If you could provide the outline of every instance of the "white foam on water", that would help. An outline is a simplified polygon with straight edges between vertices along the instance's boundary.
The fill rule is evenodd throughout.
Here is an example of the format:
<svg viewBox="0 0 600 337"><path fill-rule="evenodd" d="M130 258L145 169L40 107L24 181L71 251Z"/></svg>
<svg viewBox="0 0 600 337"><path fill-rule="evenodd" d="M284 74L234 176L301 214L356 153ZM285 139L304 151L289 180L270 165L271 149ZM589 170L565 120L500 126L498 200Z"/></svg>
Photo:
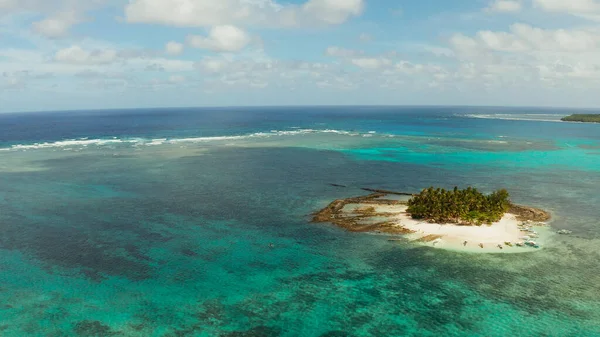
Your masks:
<svg viewBox="0 0 600 337"><path fill-rule="evenodd" d="M567 115L561 114L458 114L455 116L468 118L489 119L509 120L524 121L529 121L552 122L564 122L559 120Z"/></svg>
<svg viewBox="0 0 600 337"><path fill-rule="evenodd" d="M92 145L103 146L101 145L116 144L130 142L136 142L134 141L125 140L117 139L81 139L77 140L68 140L53 142L49 142L29 144L20 144L14 145L9 148L12 150L29 150L34 149L57 148L72 147L77 146L84 147Z"/></svg>
<svg viewBox="0 0 600 337"><path fill-rule="evenodd" d="M114 137L107 139L93 139L85 138L65 140L53 142L48 142L28 144L18 144L5 148L0 148L0 151L23 151L40 149L63 148L61 149L84 148L94 146L121 145L146 146L155 146L167 144L194 143L231 141L261 138L267 138L285 136L293 136L311 134L333 134L353 136L357 136L361 135L360 133L341 130L327 129L322 130L314 129L297 129L293 130L272 130L269 132L260 132L244 135L201 137L175 138L174 139L162 138L149 139L141 138L120 138Z"/></svg>
<svg viewBox="0 0 600 337"><path fill-rule="evenodd" d="M167 141L167 138L164 138L160 139L153 139L148 143L145 145L152 146L160 145L164 144L165 141Z"/></svg>

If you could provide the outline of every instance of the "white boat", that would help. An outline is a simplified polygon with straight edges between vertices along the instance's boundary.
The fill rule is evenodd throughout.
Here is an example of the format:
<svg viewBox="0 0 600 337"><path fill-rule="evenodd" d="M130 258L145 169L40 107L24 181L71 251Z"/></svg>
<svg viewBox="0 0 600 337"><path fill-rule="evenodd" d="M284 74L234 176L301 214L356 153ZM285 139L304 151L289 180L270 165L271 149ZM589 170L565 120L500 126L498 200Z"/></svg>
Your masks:
<svg viewBox="0 0 600 337"><path fill-rule="evenodd" d="M569 235L567 234L572 234L572 231L564 229L557 231L558 234Z"/></svg>
<svg viewBox="0 0 600 337"><path fill-rule="evenodd" d="M534 241L530 240L530 241L525 242L526 245L532 247L537 248L541 247Z"/></svg>

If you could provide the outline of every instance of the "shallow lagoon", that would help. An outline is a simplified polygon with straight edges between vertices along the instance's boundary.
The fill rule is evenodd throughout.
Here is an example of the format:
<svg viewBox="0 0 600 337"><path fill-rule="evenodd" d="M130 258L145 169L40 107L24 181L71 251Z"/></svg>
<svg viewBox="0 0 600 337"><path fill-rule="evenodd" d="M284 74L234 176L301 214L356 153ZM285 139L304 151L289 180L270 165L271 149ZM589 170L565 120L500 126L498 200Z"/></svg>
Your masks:
<svg viewBox="0 0 600 337"><path fill-rule="evenodd" d="M295 131L294 127L348 132L298 132L270 136L151 144L153 139L195 136L193 129L178 126L169 131L149 129L136 137L150 140L121 144L81 145L9 150L15 144L31 144L42 139L4 141L0 169L0 335L4 336L492 336L600 336L600 207L600 162L596 145L600 145L600 127L539 121L464 118L447 112L357 111L347 115L329 111L284 117L272 122L268 117L235 119L238 130L223 123L221 135L247 135L274 130ZM412 191L431 185L473 185L486 191L505 186L515 201L551 210L555 215L552 227L574 230L572 236L559 236L540 251L529 254L463 254L416 246L406 242L388 242L386 237L345 232L332 226L308 223L309 214L333 199L362 193L361 186ZM213 124L214 129L197 136L219 136ZM43 140L51 143L58 140L47 135ZM329 183L343 184L346 188L331 187ZM176 115L181 121L194 117Z"/></svg>

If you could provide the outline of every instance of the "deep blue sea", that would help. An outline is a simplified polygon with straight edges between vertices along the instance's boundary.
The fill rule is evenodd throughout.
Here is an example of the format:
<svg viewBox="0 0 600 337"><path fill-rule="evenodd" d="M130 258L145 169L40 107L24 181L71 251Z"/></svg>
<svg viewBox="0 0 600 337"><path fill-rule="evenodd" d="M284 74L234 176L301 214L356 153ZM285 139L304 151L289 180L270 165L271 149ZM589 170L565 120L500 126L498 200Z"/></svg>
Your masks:
<svg viewBox="0 0 600 337"><path fill-rule="evenodd" d="M436 336L600 336L600 124L560 123L560 118L578 111L564 109L427 107L272 107L129 110L0 114L0 336L160 336L289 337ZM386 236L346 232L329 224L310 224L310 214L337 198L364 194L362 187L415 191L430 186L474 186L486 192L507 187L514 202L547 209L553 213L552 229L572 229L573 235L555 235L541 250L521 254L477 254L446 251L402 241L389 241Z"/></svg>

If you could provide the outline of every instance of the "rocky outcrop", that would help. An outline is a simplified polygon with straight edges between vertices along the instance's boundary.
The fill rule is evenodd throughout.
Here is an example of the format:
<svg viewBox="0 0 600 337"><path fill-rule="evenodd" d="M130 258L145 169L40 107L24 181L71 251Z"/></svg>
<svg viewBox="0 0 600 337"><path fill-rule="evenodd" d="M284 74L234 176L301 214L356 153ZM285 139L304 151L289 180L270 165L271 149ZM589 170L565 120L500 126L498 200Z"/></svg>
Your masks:
<svg viewBox="0 0 600 337"><path fill-rule="evenodd" d="M387 214L377 214L367 206L386 205L402 205L406 203L398 200L379 199L388 195L381 193L374 193L369 195L344 199L339 199L334 201L318 212L313 215L312 222L317 223L332 223L338 226L354 232L371 232L391 234L407 234L412 232L396 225L393 221L370 222L367 220L377 217L385 218ZM343 212L344 206L354 204L361 206L354 212Z"/></svg>
<svg viewBox="0 0 600 337"><path fill-rule="evenodd" d="M348 186L339 184L331 183L328 185L335 187L345 188Z"/></svg>
<svg viewBox="0 0 600 337"><path fill-rule="evenodd" d="M398 200L379 199L388 195L381 193L374 193L366 196L335 200L317 213L313 214L312 222L318 223L329 222L353 232L371 232L391 234L405 234L413 232L396 225L393 221L370 222L367 220L377 217L385 218L389 214L378 214L368 206L385 205L402 205L406 203ZM342 212L345 206L354 204L362 206L353 212Z"/></svg>
<svg viewBox="0 0 600 337"><path fill-rule="evenodd" d="M410 196L414 196L414 194L413 193L403 192L398 192L380 189L365 188L361 188L362 190L370 192L382 194L387 195L397 195Z"/></svg>
<svg viewBox="0 0 600 337"><path fill-rule="evenodd" d="M551 216L550 213L540 209L521 205L512 204L508 212L517 216L517 219L521 221L526 221L528 220L538 222L544 222L550 220Z"/></svg>

